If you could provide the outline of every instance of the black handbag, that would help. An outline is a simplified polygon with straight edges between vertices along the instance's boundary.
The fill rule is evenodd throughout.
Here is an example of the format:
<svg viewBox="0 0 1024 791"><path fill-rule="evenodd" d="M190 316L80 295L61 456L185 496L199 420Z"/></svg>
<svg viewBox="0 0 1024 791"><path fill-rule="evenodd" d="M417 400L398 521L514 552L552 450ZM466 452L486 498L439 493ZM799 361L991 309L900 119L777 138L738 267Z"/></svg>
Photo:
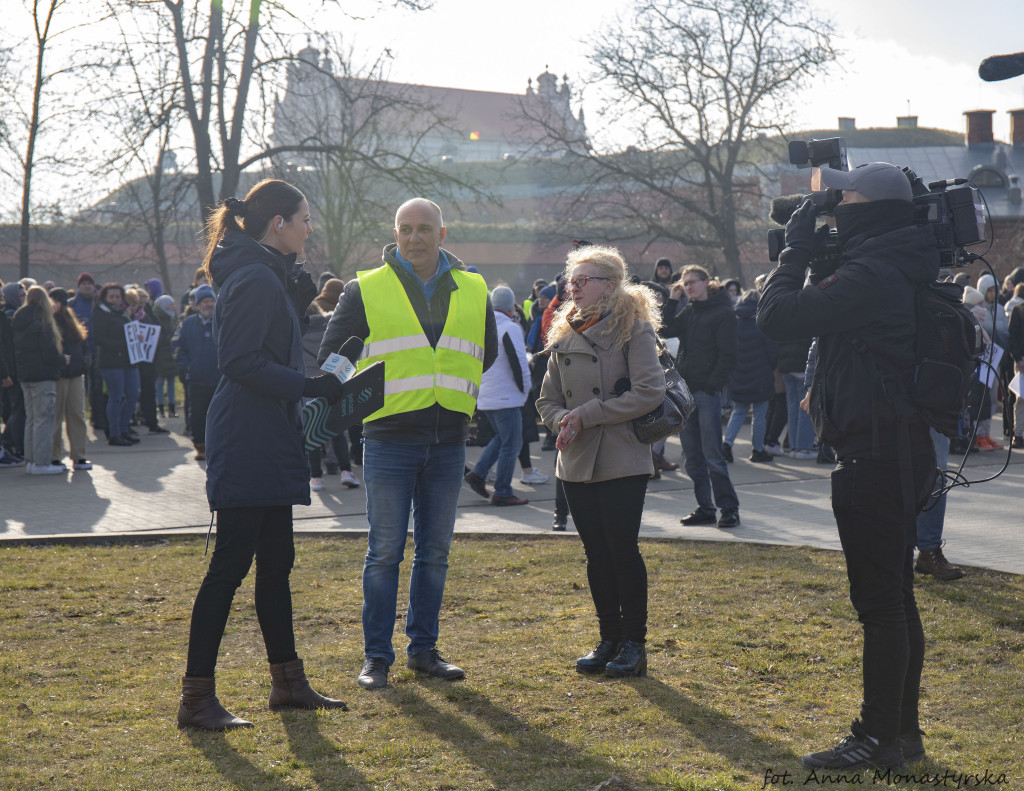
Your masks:
<svg viewBox="0 0 1024 791"><path fill-rule="evenodd" d="M652 444L681 431L696 405L690 390L665 349L659 345L659 361L664 369L666 385L665 396L662 404L650 412L633 420L633 429L639 440L646 444Z"/></svg>

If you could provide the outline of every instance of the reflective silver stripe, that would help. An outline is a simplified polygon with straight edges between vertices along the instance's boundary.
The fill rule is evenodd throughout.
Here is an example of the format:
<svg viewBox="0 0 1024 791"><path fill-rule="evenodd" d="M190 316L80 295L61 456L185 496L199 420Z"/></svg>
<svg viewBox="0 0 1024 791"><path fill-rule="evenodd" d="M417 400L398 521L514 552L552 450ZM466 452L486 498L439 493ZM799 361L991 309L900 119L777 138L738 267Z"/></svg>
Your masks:
<svg viewBox="0 0 1024 791"><path fill-rule="evenodd" d="M422 348L429 348L429 342L424 334L419 334L396 337L372 342L364 346L361 356L363 358Z"/></svg>
<svg viewBox="0 0 1024 791"><path fill-rule="evenodd" d="M385 385L385 395L390 395L418 390L431 390L435 385L435 375L423 375L387 381ZM459 377L442 374L436 374L436 385L443 388L471 395L474 399L478 397L479 387L474 382Z"/></svg>
<svg viewBox="0 0 1024 791"><path fill-rule="evenodd" d="M437 386L467 394L474 398L478 398L479 386L469 380L459 377L443 374L436 374Z"/></svg>
<svg viewBox="0 0 1024 791"><path fill-rule="evenodd" d="M424 375L392 380L385 382L385 396L389 395L418 390L429 390L433 388L434 384L434 375Z"/></svg>
<svg viewBox="0 0 1024 791"><path fill-rule="evenodd" d="M461 338L449 335L443 335L438 339L437 347L451 350L467 354L482 362L484 358L484 349L474 342Z"/></svg>

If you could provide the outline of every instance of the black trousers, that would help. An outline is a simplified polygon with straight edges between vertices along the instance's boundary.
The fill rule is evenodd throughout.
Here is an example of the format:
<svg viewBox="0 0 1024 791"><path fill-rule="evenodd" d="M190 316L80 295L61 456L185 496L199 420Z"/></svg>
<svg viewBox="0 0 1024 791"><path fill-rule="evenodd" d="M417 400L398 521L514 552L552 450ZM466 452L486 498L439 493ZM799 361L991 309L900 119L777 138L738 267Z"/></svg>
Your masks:
<svg viewBox="0 0 1024 791"><path fill-rule="evenodd" d="M913 553L916 542L916 515L906 516L899 467L895 460L841 460L831 475L832 504L846 561L852 603L863 626L864 642L862 665L864 695L859 718L868 734L884 742L918 728L919 689L924 657L924 634L914 595ZM913 481L917 511L924 504L936 478L934 451L913 457Z"/></svg>
<svg viewBox="0 0 1024 791"><path fill-rule="evenodd" d="M189 382L187 389L188 393L187 407L189 418L189 423L194 444L205 444L206 422L209 406L216 389L215 385L202 385Z"/></svg>
<svg viewBox="0 0 1024 791"><path fill-rule="evenodd" d="M637 543L649 475L644 474L594 483L562 482L574 523L583 543L587 560L588 581L598 617L601 638L614 641L625 640L643 643L646 637L647 613L647 571Z"/></svg>
<svg viewBox="0 0 1024 791"><path fill-rule="evenodd" d="M255 607L269 662L274 665L296 659L289 577L294 561L294 551L291 506L229 508L217 511L217 528L215 548L206 574L196 597L192 613L186 669L186 676L213 677L219 648L235 592L249 571L254 557L256 561Z"/></svg>

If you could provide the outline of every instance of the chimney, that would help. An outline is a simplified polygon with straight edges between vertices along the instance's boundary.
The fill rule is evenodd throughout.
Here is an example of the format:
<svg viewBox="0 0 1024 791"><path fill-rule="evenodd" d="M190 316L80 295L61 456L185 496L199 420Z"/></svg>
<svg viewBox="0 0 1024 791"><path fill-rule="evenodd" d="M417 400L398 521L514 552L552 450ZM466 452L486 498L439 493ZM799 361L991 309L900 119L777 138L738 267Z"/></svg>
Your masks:
<svg viewBox="0 0 1024 791"><path fill-rule="evenodd" d="M1012 145L1016 148L1024 148L1024 109L1008 110L1011 119L1010 134L1010 138Z"/></svg>
<svg viewBox="0 0 1024 791"><path fill-rule="evenodd" d="M976 110L963 112L966 117L966 128L965 143L968 148L983 147L992 147L994 143L992 119L995 111L991 110Z"/></svg>
<svg viewBox="0 0 1024 791"><path fill-rule="evenodd" d="M838 131L856 131L856 125L855 118L849 117L838 117Z"/></svg>
<svg viewBox="0 0 1024 791"><path fill-rule="evenodd" d="M902 117L897 117L897 129L914 129L918 128L918 116L904 116Z"/></svg>

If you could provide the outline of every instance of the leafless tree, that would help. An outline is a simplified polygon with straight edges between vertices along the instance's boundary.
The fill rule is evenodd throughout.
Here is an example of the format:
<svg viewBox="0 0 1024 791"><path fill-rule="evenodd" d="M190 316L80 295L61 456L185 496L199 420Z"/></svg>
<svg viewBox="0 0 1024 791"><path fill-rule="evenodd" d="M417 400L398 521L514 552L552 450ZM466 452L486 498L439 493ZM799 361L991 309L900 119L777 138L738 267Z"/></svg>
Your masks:
<svg viewBox="0 0 1024 791"><path fill-rule="evenodd" d="M601 225L608 240L672 241L719 253L721 275L738 276L744 222L760 213L759 165L765 162L764 138L783 129L802 88L835 58L829 23L815 17L801 0L643 0L635 5L632 15L599 39L590 58L597 74L589 88L602 96L599 124L590 126L608 131L598 139L584 140L566 135L558 125L536 113L531 120L546 129L546 147L569 157L572 186L563 194L560 216Z"/></svg>
<svg viewBox="0 0 1024 791"><path fill-rule="evenodd" d="M28 13L31 25L32 61L8 62L7 67L11 80L0 80L0 95L3 99L4 119L0 142L6 154L5 176L20 190L19 271L21 277L29 276L31 228L39 222L41 212L33 197L33 180L39 167L59 168L77 159L69 153L70 125L64 123L73 112L68 97L75 95L68 82L93 64L81 60L82 49L73 46L61 47L54 66L50 50L70 39L72 34L97 21L92 18L88 23L66 22L61 17L65 0L28 0L22 9L4 9L11 14ZM58 199L51 204L50 218L62 218ZM15 42L14 51L28 52L29 42ZM43 135L48 132L50 136L42 147Z"/></svg>
<svg viewBox="0 0 1024 791"><path fill-rule="evenodd" d="M276 18L289 17L295 24L299 21L287 3L261 0L212 0L206 9L191 0L128 0L135 5L158 4L173 33L182 89L182 104L194 140L197 194L204 217L219 200L235 194L243 169L271 156L272 152L255 148L255 153L246 154L246 145L260 139L247 124L252 109L258 117L269 105L271 85L260 75L267 65L280 59L289 48L272 23ZM392 0L393 5L422 10L430 5L425 0Z"/></svg>

